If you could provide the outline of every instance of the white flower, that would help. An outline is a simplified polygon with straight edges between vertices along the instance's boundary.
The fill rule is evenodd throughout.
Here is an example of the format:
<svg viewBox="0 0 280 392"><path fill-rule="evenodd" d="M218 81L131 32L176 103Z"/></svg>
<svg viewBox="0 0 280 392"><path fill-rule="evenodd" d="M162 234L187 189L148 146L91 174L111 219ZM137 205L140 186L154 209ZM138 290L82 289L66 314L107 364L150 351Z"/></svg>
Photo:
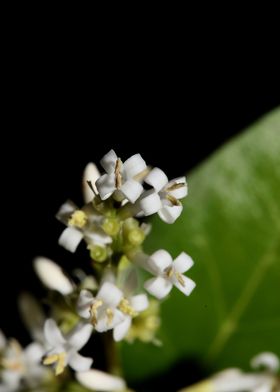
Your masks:
<svg viewBox="0 0 280 392"><path fill-rule="evenodd" d="M160 299L168 295L174 285L182 292L186 295L190 295L196 285L194 281L182 274L189 270L193 265L193 261L190 256L183 252L173 261L171 256L166 250L158 250L147 259L147 269L155 275L157 276L145 282L144 286L149 293Z"/></svg>
<svg viewBox="0 0 280 392"><path fill-rule="evenodd" d="M251 363L252 367L256 368L261 366L265 368L263 371L256 373L246 373L237 368L227 369L214 375L209 379L195 385L186 388L180 391L181 392L203 391L222 392L271 392L280 390L279 379L277 382L277 376L276 374L279 369L279 359L275 354L268 352L262 353L252 359Z"/></svg>
<svg viewBox="0 0 280 392"><path fill-rule="evenodd" d="M119 324L115 326L113 333L113 337L115 341L121 341L127 334L131 326L132 320L135 317L140 313L147 309L149 305L148 298L146 294L140 294L134 295L135 289L136 291L138 283L137 274L134 268L126 277L122 287L123 292L124 296L119 303L118 307L124 315L124 319Z"/></svg>
<svg viewBox="0 0 280 392"><path fill-rule="evenodd" d="M19 390L21 385L32 388L41 384L49 375L49 371L41 365L41 362L44 352L43 346L37 343L31 343L24 350L16 340L10 340L7 344L1 359L1 367L2 365L1 376L2 384L0 384L0 391L11 392L15 392Z"/></svg>
<svg viewBox="0 0 280 392"><path fill-rule="evenodd" d="M44 328L45 338L51 348L46 355L43 362L44 365L55 365L55 374L58 375L62 373L67 365L76 371L81 372L89 370L93 361L92 359L81 356L78 352L88 341L92 333L93 327L89 324L80 324L66 336L63 336L55 321L52 319L48 319L45 324Z"/></svg>
<svg viewBox="0 0 280 392"><path fill-rule="evenodd" d="M77 305L77 310L79 315L84 318L91 321L95 328L99 332L104 332L108 330L112 329L124 319L124 316L121 311L117 309L117 308L123 296L123 292L112 283L107 281L102 284L95 298L92 293L87 290L81 290Z"/></svg>
<svg viewBox="0 0 280 392"><path fill-rule="evenodd" d="M98 370L92 369L85 372L80 373L76 373L76 377L80 384L89 389L94 391L107 392L111 392L124 391L126 387L126 383L122 378L108 374Z"/></svg>
<svg viewBox="0 0 280 392"><path fill-rule="evenodd" d="M74 287L70 280L67 277L61 268L55 263L51 260L44 257L39 257L34 260L34 267L35 271L42 282L46 287L52 290L55 290L59 292L64 295L67 295L73 292Z"/></svg>
<svg viewBox="0 0 280 392"><path fill-rule="evenodd" d="M99 194L102 200L106 200L108 198L115 192L115 196L120 200L127 199L133 204L139 197L143 191L143 187L139 181L143 178L143 173L145 173L147 169L146 163L139 153L132 156L123 163L113 150L110 150L102 159L100 163L107 173L99 177L96 182L96 186L99 192Z"/></svg>
<svg viewBox="0 0 280 392"><path fill-rule="evenodd" d="M86 204L92 201L94 197L94 193L98 195L97 187L96 189L95 183L100 176L100 175L99 171L94 163L88 163L85 168L84 170L82 183L83 189L83 194L84 200Z"/></svg>
<svg viewBox="0 0 280 392"><path fill-rule="evenodd" d="M142 213L147 216L157 213L164 222L171 224L180 216L183 208L181 203L179 200L187 196L188 191L185 177L181 177L168 182L168 178L162 170L154 167L145 179L146 183L153 187L153 190L147 191L140 197L139 203Z"/></svg>
<svg viewBox="0 0 280 392"><path fill-rule="evenodd" d="M92 206L89 205L83 210L78 209L76 205L70 201L66 201L61 207L56 216L61 222L68 226L62 233L58 240L59 244L69 251L74 253L83 238L88 245L97 245L103 247L112 242L112 238L104 232L100 225L102 221L103 217L94 210Z"/></svg>

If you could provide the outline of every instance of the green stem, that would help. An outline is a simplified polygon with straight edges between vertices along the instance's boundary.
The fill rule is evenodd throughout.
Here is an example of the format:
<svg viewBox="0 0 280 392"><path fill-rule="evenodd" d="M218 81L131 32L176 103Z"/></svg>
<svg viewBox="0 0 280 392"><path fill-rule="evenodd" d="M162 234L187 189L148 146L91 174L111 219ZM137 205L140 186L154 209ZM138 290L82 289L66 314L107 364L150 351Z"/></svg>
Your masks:
<svg viewBox="0 0 280 392"><path fill-rule="evenodd" d="M110 331L104 334L104 340L106 359L108 372L115 375L120 376L122 376L122 370L119 352L118 347L116 343L113 338L113 335L111 331Z"/></svg>

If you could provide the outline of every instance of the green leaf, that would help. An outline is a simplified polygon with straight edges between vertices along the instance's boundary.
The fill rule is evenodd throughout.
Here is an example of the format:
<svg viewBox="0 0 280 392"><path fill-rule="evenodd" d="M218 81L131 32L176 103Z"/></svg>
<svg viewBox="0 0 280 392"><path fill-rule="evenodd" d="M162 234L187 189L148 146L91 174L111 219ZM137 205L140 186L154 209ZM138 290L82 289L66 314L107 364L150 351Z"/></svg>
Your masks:
<svg viewBox="0 0 280 392"><path fill-rule="evenodd" d="M165 370L181 358L196 358L210 371L232 366L247 368L251 357L261 351L270 350L280 354L280 141L280 110L276 110L248 129L217 152L188 176L189 194L184 203L184 212L174 225L166 225L156 217L147 250L151 252L164 247L175 257L182 251L189 253L196 263L188 275L196 281L197 287L188 299L175 289L162 306L162 323L161 336L164 346L160 348L142 344L123 346L123 359L128 379L135 380L150 376Z"/></svg>

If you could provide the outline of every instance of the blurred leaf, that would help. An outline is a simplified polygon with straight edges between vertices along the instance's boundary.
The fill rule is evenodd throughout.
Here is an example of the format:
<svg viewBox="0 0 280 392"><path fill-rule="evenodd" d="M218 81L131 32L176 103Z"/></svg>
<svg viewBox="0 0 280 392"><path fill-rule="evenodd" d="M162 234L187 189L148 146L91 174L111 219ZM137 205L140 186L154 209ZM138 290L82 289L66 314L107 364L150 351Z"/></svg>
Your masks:
<svg viewBox="0 0 280 392"><path fill-rule="evenodd" d="M134 380L149 376L166 369L175 362L183 358L196 358L211 371L230 366L247 367L251 357L260 351L270 350L280 354L280 177L280 110L276 110L258 122L217 152L191 174L188 179L190 195L186 198L184 212L174 225L166 225L156 218L148 247L149 252L162 248L168 249L175 258L182 250L189 253L196 262L189 274L198 284L190 298L185 297L174 288L171 297L162 305L162 325L161 336L164 346L160 348L140 344L129 346L124 344L123 357L127 376Z"/></svg>

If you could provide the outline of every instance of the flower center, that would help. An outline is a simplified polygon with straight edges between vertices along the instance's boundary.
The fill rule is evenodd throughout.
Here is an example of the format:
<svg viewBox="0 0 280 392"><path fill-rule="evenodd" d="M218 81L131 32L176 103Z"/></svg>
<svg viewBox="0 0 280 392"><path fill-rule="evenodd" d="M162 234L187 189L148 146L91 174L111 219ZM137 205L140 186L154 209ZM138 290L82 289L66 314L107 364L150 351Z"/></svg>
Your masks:
<svg viewBox="0 0 280 392"><path fill-rule="evenodd" d="M173 266L169 266L171 267L168 267L164 270L166 277L170 279L174 276L180 284L181 286L185 287L185 283L182 274L174 270Z"/></svg>
<svg viewBox="0 0 280 392"><path fill-rule="evenodd" d="M46 365L51 365L56 364L55 367L55 375L57 376L63 373L64 370L66 366L66 353L64 352L62 353L56 354L48 356L43 360L43 364Z"/></svg>
<svg viewBox="0 0 280 392"><path fill-rule="evenodd" d="M103 301L101 300L95 300L90 309L91 321L94 326L97 324L97 313L99 308L103 305Z"/></svg>
<svg viewBox="0 0 280 392"><path fill-rule="evenodd" d="M138 313L137 313L126 298L124 298L120 301L119 308L124 314L130 315L128 316L132 317L136 317Z"/></svg>
<svg viewBox="0 0 280 392"><path fill-rule="evenodd" d="M79 228L83 228L86 225L87 221L87 215L83 212L85 211L80 210L76 210L71 216L71 217L68 222L68 223L70 226L74 226Z"/></svg>
<svg viewBox="0 0 280 392"><path fill-rule="evenodd" d="M106 310L107 320L107 324L109 328L112 325L114 314L113 310L111 308L107 308Z"/></svg>

